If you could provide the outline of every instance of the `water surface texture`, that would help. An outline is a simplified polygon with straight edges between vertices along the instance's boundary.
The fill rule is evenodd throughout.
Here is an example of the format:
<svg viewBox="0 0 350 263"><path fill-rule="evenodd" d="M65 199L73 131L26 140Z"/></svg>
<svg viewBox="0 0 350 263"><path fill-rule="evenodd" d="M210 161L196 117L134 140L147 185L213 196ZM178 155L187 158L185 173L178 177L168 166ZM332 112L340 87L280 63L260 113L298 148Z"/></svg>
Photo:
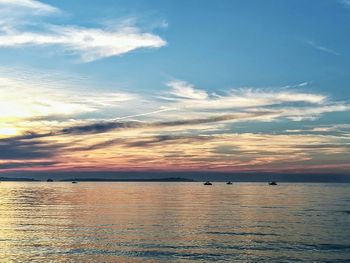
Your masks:
<svg viewBox="0 0 350 263"><path fill-rule="evenodd" d="M276 186L254 183L239 183L231 185L216 183L212 186L205 186L201 183L77 183L19 183L1 182L0 187L0 262L195 262L350 262L350 184L281 184Z"/></svg>

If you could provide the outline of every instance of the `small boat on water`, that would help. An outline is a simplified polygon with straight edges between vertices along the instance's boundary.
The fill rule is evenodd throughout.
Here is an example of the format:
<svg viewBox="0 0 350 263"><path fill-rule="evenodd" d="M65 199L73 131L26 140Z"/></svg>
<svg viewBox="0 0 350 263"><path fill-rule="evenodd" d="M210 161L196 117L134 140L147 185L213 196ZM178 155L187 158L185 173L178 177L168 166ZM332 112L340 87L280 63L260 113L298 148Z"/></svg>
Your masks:
<svg viewBox="0 0 350 263"><path fill-rule="evenodd" d="M270 184L268 185L277 185L277 182L273 181L268 183Z"/></svg>
<svg viewBox="0 0 350 263"><path fill-rule="evenodd" d="M229 181L225 184L230 185L232 185L232 183L233 182Z"/></svg>
<svg viewBox="0 0 350 263"><path fill-rule="evenodd" d="M47 182L53 182L53 179L49 179L51 178L47 179Z"/></svg>
<svg viewBox="0 0 350 263"><path fill-rule="evenodd" d="M76 184L77 182L76 181L72 181L72 184Z"/></svg>
<svg viewBox="0 0 350 263"><path fill-rule="evenodd" d="M208 181L207 181L203 184L206 185L212 185L212 183Z"/></svg>

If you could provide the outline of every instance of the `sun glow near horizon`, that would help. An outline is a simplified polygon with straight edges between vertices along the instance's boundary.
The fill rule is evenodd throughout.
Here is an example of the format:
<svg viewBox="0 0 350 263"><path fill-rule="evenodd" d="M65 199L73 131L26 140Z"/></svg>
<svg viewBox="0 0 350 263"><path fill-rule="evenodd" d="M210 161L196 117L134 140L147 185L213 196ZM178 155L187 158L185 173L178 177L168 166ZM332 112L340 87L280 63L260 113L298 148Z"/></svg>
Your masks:
<svg viewBox="0 0 350 263"><path fill-rule="evenodd" d="M0 127L0 137L4 137L13 136L18 134L18 132L17 128L13 127Z"/></svg>

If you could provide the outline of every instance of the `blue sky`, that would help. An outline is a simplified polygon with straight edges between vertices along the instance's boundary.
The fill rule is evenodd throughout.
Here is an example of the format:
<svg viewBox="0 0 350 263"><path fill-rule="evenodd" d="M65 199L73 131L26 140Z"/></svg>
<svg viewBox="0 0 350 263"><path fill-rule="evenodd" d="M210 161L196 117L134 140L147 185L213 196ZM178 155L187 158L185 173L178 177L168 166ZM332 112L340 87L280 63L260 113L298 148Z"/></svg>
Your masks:
<svg viewBox="0 0 350 263"><path fill-rule="evenodd" d="M69 56L57 47L39 48L0 49L1 56L6 64L72 72L91 75L99 82L107 80L122 85L129 82L128 89L163 89L162 84L172 78L185 79L203 88L212 90L246 86L261 87L276 87L304 82L312 82L311 88L327 92L331 91L336 96L348 98L347 85L350 77L347 71L349 67L349 53L348 48L350 44L349 27L350 12L346 4L336 0L298 1L171 1L106 1L92 2L63 0L45 2L61 9L62 14L40 17L39 22L87 27L103 28L111 24L129 20L141 28L148 29L161 37L167 42L166 46L157 50L136 50L121 57L111 57L88 63L79 63L77 56Z"/></svg>
<svg viewBox="0 0 350 263"><path fill-rule="evenodd" d="M350 123L349 110L350 92L348 86L350 82L350 2L345 0L275 1L224 1L117 1L113 0L89 1L68 1L0 0L0 87L3 95L0 133L5 143L16 138L23 144L23 134L55 134L55 141L76 146L75 163L67 166L62 164L71 156L67 154L68 148L52 145L52 138L43 136L30 142L25 138L25 147L28 151L28 158L17 158L14 150L7 146L12 158L4 153L2 164L5 171L9 167L29 169L101 169L107 165L113 169L179 168L185 170L215 169L228 171L251 170L275 171L287 168L293 171L322 170L322 163L330 169L339 166L342 173L348 169ZM127 145L114 144L102 149L112 155L105 158L99 151L90 155L101 159L100 164L88 161L81 166L77 165L83 155L73 127L90 127L99 123L108 124L122 120L130 124L136 122L138 132L111 130L98 131L100 142L95 137L87 138L85 144L100 145L123 136L132 141ZM135 140L152 142L144 145L144 156L124 154L137 144ZM268 151L259 153L261 140L276 145ZM201 157L198 141L207 138ZM143 160L145 165L134 167L131 160ZM57 155L44 155L51 146L57 151ZM31 145L40 158L30 159ZM231 145L231 140L239 138L243 145ZM64 129L74 130L74 136L61 133ZM288 154L295 155L295 163L288 163ZM120 162L111 156L117 153L124 156ZM184 148L171 149L175 140ZM295 141L295 145L283 145L283 140ZM317 151L308 152L309 147L320 149L321 157ZM184 126L171 122L187 121ZM168 150L160 151L154 144ZM296 143L303 142L303 148ZM155 130L145 130L152 126Z"/></svg>

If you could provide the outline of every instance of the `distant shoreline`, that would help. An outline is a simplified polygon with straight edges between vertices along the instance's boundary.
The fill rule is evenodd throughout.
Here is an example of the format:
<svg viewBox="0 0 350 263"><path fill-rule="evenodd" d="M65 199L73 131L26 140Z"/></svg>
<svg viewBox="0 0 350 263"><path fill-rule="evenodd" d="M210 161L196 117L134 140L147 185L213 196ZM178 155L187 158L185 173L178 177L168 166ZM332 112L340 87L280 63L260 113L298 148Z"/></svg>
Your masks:
<svg viewBox="0 0 350 263"><path fill-rule="evenodd" d="M203 182L208 180L197 180L186 178L142 178L138 179L134 178L126 179L127 178L122 179L98 178L77 178L61 179L57 179L47 178L51 181L47 181L47 179L22 178L16 178L0 177L0 182L46 182L50 183L55 182L102 182L100 183L107 182L170 182L168 183L177 182ZM306 183L350 183L350 181L340 181L342 182L336 181L276 181L279 183L296 183L294 184ZM266 183L270 181L265 181L259 180L255 181L241 180L210 180L211 182L216 183L223 183L228 181L232 181L232 183Z"/></svg>
<svg viewBox="0 0 350 263"><path fill-rule="evenodd" d="M71 181L80 182L196 182L196 180L185 178L151 178L129 179L119 179L97 178L71 178L69 179L60 179L56 180L52 179L51 178L52 182L73 182ZM30 178L16 178L0 177L0 182L45 182L48 180L41 180Z"/></svg>
<svg viewBox="0 0 350 263"><path fill-rule="evenodd" d="M155 171L133 172L90 171L84 172L62 172L64 171L59 172L22 172L0 173L0 181L14 181L35 182L46 181L47 179L51 179L62 182L69 181L92 182L202 182L206 181L217 182L226 182L230 181L235 182L260 182L264 183L274 181L281 183L287 182L290 183L350 183L350 172L342 174L336 174L324 173L325 174L316 173L242 173L197 171L191 172L165 172Z"/></svg>
<svg viewBox="0 0 350 263"><path fill-rule="evenodd" d="M65 182L69 181L84 182L196 182L196 180L185 178L152 178L128 179L117 179L99 178L75 178L71 179L67 179L57 180L58 181Z"/></svg>

